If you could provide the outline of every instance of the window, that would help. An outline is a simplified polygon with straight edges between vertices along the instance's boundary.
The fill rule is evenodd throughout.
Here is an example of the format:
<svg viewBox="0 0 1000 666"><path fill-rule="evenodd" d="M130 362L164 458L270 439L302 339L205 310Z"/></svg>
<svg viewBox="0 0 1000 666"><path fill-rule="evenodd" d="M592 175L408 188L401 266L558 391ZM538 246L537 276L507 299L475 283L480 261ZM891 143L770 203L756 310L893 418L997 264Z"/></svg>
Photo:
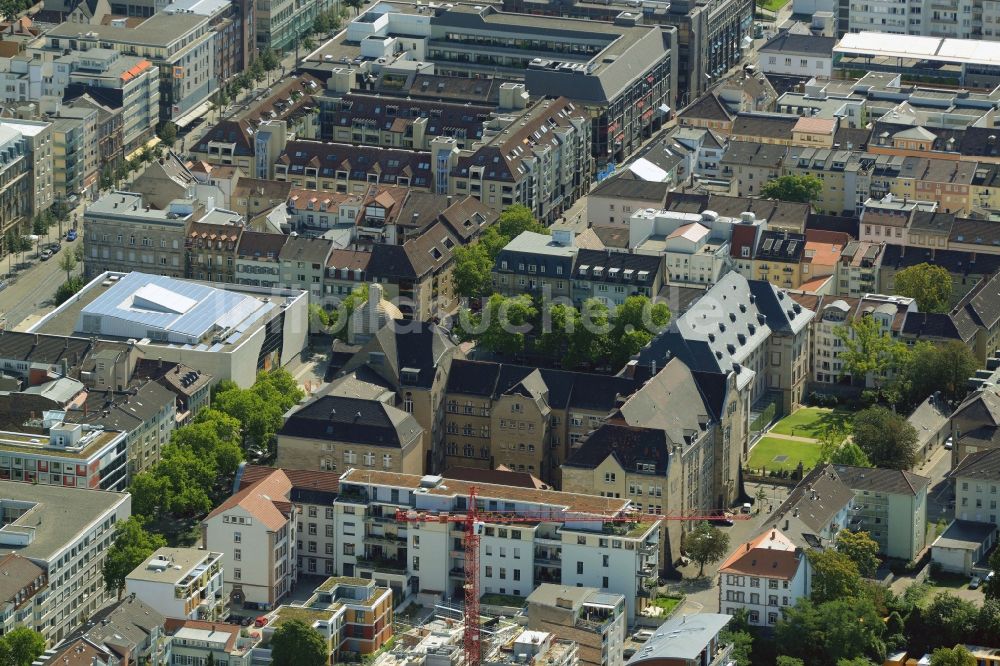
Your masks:
<svg viewBox="0 0 1000 666"><path fill-rule="evenodd" d="M242 572L240 568L234 568L233 571L233 576L234 580L241 580L242 578Z"/></svg>
<svg viewBox="0 0 1000 666"><path fill-rule="evenodd" d="M241 532L237 531L234 531L233 535L233 539L234 543L241 543Z"/></svg>
<svg viewBox="0 0 1000 666"><path fill-rule="evenodd" d="M582 561L579 561L575 564L577 564L576 568L577 572L578 575L582 575L584 572L584 565Z"/></svg>
<svg viewBox="0 0 1000 666"><path fill-rule="evenodd" d="M349 556L353 556L355 553L355 545L352 543L343 543L343 554Z"/></svg>
<svg viewBox="0 0 1000 666"><path fill-rule="evenodd" d="M616 473L610 472L606 472L605 475L605 482L608 483L615 483L616 481Z"/></svg>
<svg viewBox="0 0 1000 666"><path fill-rule="evenodd" d="M241 549L236 548L238 549L234 549L233 553L233 557L234 561L241 561Z"/></svg>

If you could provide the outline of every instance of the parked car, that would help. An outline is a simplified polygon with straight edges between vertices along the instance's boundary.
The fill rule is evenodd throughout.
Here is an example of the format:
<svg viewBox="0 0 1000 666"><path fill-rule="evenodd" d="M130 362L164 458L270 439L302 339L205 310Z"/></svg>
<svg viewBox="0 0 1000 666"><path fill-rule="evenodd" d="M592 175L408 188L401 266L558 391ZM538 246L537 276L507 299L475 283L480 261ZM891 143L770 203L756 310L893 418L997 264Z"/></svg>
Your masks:
<svg viewBox="0 0 1000 666"><path fill-rule="evenodd" d="M53 256L53 252L49 249L44 249L40 254L40 258L43 262L47 260Z"/></svg>
<svg viewBox="0 0 1000 666"><path fill-rule="evenodd" d="M69 229L66 234L66 240L70 242L75 241L77 237L77 231L74 229Z"/></svg>
<svg viewBox="0 0 1000 666"><path fill-rule="evenodd" d="M969 589L974 590L980 587L982 581L978 575L974 575L971 580L969 585Z"/></svg>
<svg viewBox="0 0 1000 666"><path fill-rule="evenodd" d="M49 244L48 248L53 254L58 253L61 249L61 244L58 242L54 242L50 244Z"/></svg>
<svg viewBox="0 0 1000 666"><path fill-rule="evenodd" d="M953 446L953 437L949 436L946 440L944 444L945 451L946 450L952 450Z"/></svg>
<svg viewBox="0 0 1000 666"><path fill-rule="evenodd" d="M261 616L257 617L254 621L254 626L258 628L263 627L267 624L268 620L267 616Z"/></svg>

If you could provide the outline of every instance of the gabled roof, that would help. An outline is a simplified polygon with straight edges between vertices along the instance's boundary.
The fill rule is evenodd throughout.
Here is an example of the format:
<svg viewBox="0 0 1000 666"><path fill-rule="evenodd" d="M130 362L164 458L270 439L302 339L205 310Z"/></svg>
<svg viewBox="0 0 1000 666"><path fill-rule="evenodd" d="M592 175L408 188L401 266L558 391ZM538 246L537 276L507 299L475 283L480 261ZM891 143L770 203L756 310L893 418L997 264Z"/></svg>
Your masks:
<svg viewBox="0 0 1000 666"><path fill-rule="evenodd" d="M969 454L950 472L950 476L954 478L993 481L1000 481L1000 448L993 448Z"/></svg>
<svg viewBox="0 0 1000 666"><path fill-rule="evenodd" d="M646 473L666 478L670 455L670 445L663 430L612 423L605 423L589 434L576 450L572 451L563 466L575 468L594 469L603 463L609 456L614 458L623 470L629 473L637 472L640 465L652 465L652 471Z"/></svg>
<svg viewBox="0 0 1000 666"><path fill-rule="evenodd" d="M708 92L703 95L692 104L682 110L680 116L681 124L686 119L708 120L728 122L732 121L733 117L714 93Z"/></svg>
<svg viewBox="0 0 1000 666"><path fill-rule="evenodd" d="M719 573L729 573L787 580L793 580L804 560L793 541L777 529L769 529L757 537L739 546L722 564L719 569Z"/></svg>
<svg viewBox="0 0 1000 666"><path fill-rule="evenodd" d="M293 486L283 470L276 470L254 484L243 489L231 496L205 517L205 522L237 507L244 510L267 527L269 531L277 531L285 524L288 518L287 514L278 507L277 503L286 501Z"/></svg>
<svg viewBox="0 0 1000 666"><path fill-rule="evenodd" d="M783 30L757 49L761 53L770 52L783 54L821 56L832 58L833 48L837 40L831 37L794 33L787 30Z"/></svg>
<svg viewBox="0 0 1000 666"><path fill-rule="evenodd" d="M865 490L890 494L916 495L928 488L931 482L930 478L905 471L889 469L856 467L844 465L833 465L833 468L844 483L854 490Z"/></svg>
<svg viewBox="0 0 1000 666"><path fill-rule="evenodd" d="M329 395L317 398L290 415L278 432L278 436L304 438L316 440L317 448L322 440L365 444L371 446L402 448L409 445L420 436L423 431L413 415L379 401Z"/></svg>
<svg viewBox="0 0 1000 666"><path fill-rule="evenodd" d="M853 502L854 491L840 479L831 466L818 466L800 481L774 513L771 524L782 525L787 521L788 527L781 526L787 537L795 544L805 547L821 547L825 545L820 540L820 534L829 531L837 515Z"/></svg>

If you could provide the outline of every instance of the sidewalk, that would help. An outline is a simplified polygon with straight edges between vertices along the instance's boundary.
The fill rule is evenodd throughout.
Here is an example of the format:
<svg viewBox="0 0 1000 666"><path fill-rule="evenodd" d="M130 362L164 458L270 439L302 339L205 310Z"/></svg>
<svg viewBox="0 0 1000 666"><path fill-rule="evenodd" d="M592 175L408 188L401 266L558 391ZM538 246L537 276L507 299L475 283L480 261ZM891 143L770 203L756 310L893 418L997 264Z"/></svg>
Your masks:
<svg viewBox="0 0 1000 666"><path fill-rule="evenodd" d="M783 440L807 443L815 443L820 440L813 438L775 433L770 431L767 431L762 434L762 437L766 437Z"/></svg>

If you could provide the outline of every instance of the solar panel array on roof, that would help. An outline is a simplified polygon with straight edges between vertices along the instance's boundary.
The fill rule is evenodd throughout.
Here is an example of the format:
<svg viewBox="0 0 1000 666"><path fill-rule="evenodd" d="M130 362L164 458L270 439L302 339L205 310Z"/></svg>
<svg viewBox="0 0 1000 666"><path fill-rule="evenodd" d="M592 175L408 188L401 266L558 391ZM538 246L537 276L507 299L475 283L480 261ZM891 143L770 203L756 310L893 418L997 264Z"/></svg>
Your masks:
<svg viewBox="0 0 1000 666"><path fill-rule="evenodd" d="M207 336L225 336L212 342L232 341L254 321L271 309L274 305L248 295L172 278L133 272L123 277L81 310L76 326L76 330L114 337L143 339L180 344L196 344Z"/></svg>

